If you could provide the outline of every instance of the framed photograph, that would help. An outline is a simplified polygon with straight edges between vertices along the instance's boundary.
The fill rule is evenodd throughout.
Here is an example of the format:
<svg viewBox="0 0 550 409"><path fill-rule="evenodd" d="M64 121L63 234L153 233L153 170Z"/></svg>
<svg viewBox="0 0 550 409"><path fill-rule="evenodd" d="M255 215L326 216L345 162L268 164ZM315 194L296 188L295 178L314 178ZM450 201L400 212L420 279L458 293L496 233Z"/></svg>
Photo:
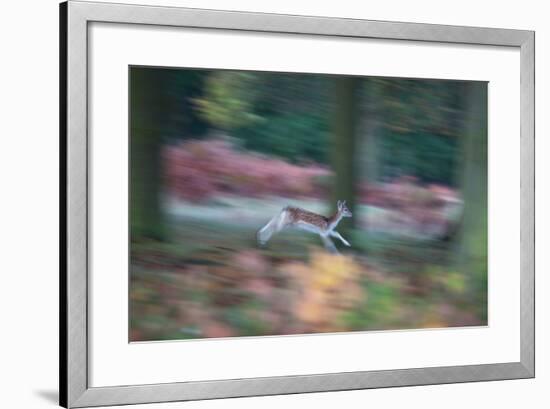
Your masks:
<svg viewBox="0 0 550 409"><path fill-rule="evenodd" d="M61 156L60 404L67 408L526 378L534 377L534 31L512 30L69 1L60 5Z"/></svg>

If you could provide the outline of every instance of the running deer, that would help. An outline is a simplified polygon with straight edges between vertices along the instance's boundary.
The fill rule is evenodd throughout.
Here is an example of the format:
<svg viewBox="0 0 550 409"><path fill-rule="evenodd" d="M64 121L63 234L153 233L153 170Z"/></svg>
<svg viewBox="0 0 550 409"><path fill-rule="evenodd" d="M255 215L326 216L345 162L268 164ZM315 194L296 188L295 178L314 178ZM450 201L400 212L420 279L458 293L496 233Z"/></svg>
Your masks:
<svg viewBox="0 0 550 409"><path fill-rule="evenodd" d="M292 227L311 232L319 235L326 249L332 252L338 252L330 237L338 238L345 246L350 246L349 242L344 239L338 232L334 230L342 218L352 216L352 212L347 207L345 201L337 201L337 212L332 217L327 217L299 208L288 206L284 208L263 227L257 232L257 240L260 245L265 245L274 234L286 228Z"/></svg>

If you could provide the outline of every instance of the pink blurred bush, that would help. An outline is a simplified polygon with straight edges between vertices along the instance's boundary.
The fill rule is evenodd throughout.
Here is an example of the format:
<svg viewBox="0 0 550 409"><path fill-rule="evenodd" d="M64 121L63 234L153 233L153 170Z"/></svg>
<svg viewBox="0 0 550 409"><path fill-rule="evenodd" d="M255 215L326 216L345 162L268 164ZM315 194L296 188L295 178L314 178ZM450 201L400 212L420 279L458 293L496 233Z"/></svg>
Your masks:
<svg viewBox="0 0 550 409"><path fill-rule="evenodd" d="M221 140L206 140L200 141L195 140L184 142L178 145L166 147L164 152L165 174L166 182L170 191L183 199L196 202L204 200L218 194L232 194L250 197L257 197L269 195L277 195L291 197L319 197L323 195L325 188L322 183L323 177L330 175L330 171L318 165L311 165L299 166L280 160L248 152L239 152L228 142Z"/></svg>
<svg viewBox="0 0 550 409"><path fill-rule="evenodd" d="M330 189L331 170L316 164L296 165L274 158L248 151L238 151L230 142L218 139L193 140L166 147L164 152L165 174L166 182L170 193L188 201L199 202L221 194L228 194L249 197L259 197L273 195L300 198L328 198ZM461 202L458 192L446 186L432 184L426 185L419 182L414 176L405 175L384 183L369 184L363 181L358 187L358 202L394 210L421 227L447 224L449 204Z"/></svg>

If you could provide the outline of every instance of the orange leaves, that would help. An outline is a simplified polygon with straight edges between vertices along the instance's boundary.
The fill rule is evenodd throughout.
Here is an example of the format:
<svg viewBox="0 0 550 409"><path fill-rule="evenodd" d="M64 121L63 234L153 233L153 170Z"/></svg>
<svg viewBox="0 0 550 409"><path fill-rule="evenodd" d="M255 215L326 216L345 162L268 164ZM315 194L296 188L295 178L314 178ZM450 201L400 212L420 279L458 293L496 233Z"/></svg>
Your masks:
<svg viewBox="0 0 550 409"><path fill-rule="evenodd" d="M212 321L208 322L208 320L203 326L202 331L204 336L210 338L232 337L236 335L233 329L227 325L219 322Z"/></svg>

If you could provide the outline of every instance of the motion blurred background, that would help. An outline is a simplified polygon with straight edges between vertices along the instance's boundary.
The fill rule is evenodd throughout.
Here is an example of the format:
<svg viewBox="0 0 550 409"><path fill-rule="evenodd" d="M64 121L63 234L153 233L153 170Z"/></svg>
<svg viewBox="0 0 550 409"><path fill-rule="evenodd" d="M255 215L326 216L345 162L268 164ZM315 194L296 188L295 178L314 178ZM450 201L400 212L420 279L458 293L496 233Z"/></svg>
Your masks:
<svg viewBox="0 0 550 409"><path fill-rule="evenodd" d="M483 82L338 76L308 74L130 67L130 95L130 341L138 341L350 331L487 325L487 84ZM336 201L345 199L354 216L341 222L337 230L351 243L351 248L338 245L341 255L326 253L318 236L302 231L286 231L274 236L265 248L257 247L255 233L284 206L293 205L328 216L335 211Z"/></svg>

